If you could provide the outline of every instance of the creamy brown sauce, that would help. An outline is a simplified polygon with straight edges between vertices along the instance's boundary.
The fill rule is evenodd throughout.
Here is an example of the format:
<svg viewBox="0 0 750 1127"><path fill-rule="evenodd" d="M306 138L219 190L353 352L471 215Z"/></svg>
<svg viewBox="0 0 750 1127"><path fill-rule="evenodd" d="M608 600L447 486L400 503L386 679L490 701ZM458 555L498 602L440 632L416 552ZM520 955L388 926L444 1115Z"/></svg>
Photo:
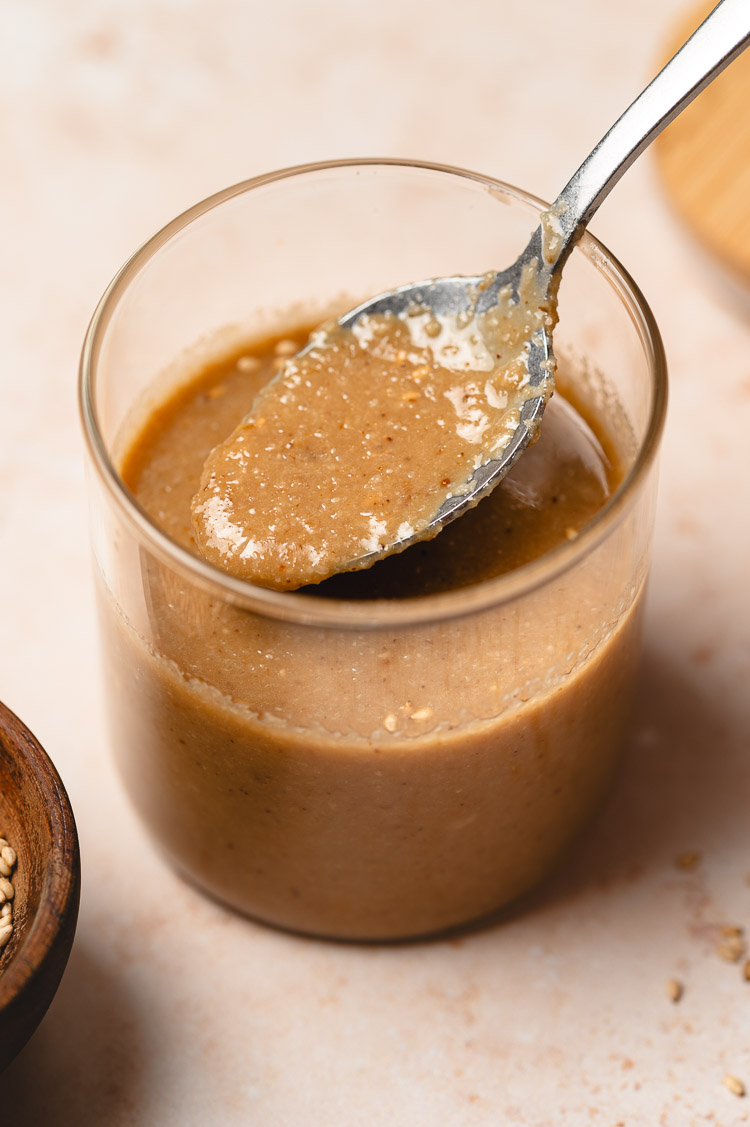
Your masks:
<svg viewBox="0 0 750 1127"><path fill-rule="evenodd" d="M574 567L517 600L493 602L482 611L444 619L439 614L413 627L323 628L238 607L155 555L142 541L135 545L126 616L103 584L100 588L113 737L119 765L134 802L167 856L201 886L244 912L289 928L336 937L382 939L433 933L481 916L516 898L540 880L589 816L607 786L617 759L636 670L644 568L628 521ZM359 572L336 576L311 589L311 595L369 600L452 590L518 568L572 538L595 516L623 475L604 432L592 427L564 394L569 380L563 368L538 441L491 495L435 538ZM132 442L121 469L125 481L154 523L192 553L191 504L206 456L241 419L253 398L303 336L261 343L206 367L154 410Z"/></svg>
<svg viewBox="0 0 750 1127"><path fill-rule="evenodd" d="M351 330L334 322L313 333L306 352L287 361L278 375L256 395L251 411L207 457L193 505L192 530L200 553L221 569L264 586L291 589L319 581L390 552L393 545L435 535L430 523L445 499L465 493L473 472L501 454L516 431L525 401L550 394L552 374L541 390L530 385L527 365L528 339L542 327L551 328L552 315L535 290L533 272L528 271L517 304L502 290L497 306L482 315L472 311L441 317L417 307L402 319L392 314L362 317Z"/></svg>
<svg viewBox="0 0 750 1127"><path fill-rule="evenodd" d="M447 527L438 536L381 561L367 571L334 575L315 589L315 594L347 598L407 597L444 591L471 584L519 567L574 536L606 502L618 480L618 469L589 424L561 393L550 401L539 441L526 452L505 480L478 506ZM229 433L244 416L247 402L270 380L286 354L304 344L306 334L267 341L211 366L154 412L123 465L123 479L152 518L176 541L195 552L190 501L198 489L204 464L223 435ZM318 491L318 481L307 482L308 489ZM326 494L321 492L317 502L325 504Z"/></svg>

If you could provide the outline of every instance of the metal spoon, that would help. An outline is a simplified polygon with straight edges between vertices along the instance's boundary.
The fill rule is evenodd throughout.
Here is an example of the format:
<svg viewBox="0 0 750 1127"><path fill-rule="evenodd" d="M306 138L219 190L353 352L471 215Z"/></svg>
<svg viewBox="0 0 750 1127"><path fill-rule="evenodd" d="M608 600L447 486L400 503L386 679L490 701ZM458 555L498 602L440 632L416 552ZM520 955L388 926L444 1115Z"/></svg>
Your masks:
<svg viewBox="0 0 750 1127"><path fill-rule="evenodd" d="M479 315L497 303L499 290L509 286L515 301L519 301L519 286L524 268L534 262L541 292L554 295L565 258L612 187L647 146L750 42L750 5L747 0L721 0L696 31L610 129L561 191L553 205L544 213L526 248L512 266L490 277L453 276L407 285L370 299L338 319L343 328L352 328L363 316L386 314L404 316L416 306L431 310L437 318L469 310ZM471 507L506 475L537 430L547 397L536 396L524 402L518 427L499 457L488 461L472 474L467 490L447 498L421 533L394 542L390 547L363 556L347 565L351 569L365 567L384 555L405 549L413 541L432 537L438 529ZM531 338L528 353L529 385L537 389L549 380L548 369L552 351L551 333L539 329Z"/></svg>

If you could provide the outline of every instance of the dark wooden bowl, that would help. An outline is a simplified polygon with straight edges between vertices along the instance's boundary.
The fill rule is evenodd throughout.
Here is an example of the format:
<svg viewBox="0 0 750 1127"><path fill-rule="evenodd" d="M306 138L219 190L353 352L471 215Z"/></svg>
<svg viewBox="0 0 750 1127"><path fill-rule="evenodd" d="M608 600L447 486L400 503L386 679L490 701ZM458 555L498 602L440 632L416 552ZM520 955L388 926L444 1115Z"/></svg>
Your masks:
<svg viewBox="0 0 750 1127"><path fill-rule="evenodd" d="M4 1068L25 1044L41 1020L56 991L69 955L77 922L80 885L80 865L77 832L68 797L54 766L35 738L12 713L0 703L0 827L19 857L14 874L14 930L8 943L0 953L0 1069Z"/></svg>

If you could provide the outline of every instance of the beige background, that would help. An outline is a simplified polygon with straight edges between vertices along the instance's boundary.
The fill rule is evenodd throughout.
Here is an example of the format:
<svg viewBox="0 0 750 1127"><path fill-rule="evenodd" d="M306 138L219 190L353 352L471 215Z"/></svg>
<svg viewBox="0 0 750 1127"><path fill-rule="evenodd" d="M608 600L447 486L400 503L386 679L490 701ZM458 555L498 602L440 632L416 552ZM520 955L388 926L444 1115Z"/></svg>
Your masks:
<svg viewBox="0 0 750 1127"><path fill-rule="evenodd" d="M114 774L102 721L75 386L78 351L90 312L112 274L135 247L175 213L229 183L278 166L336 156L387 155L447 161L499 176L549 198L647 78L682 0L463 1L268 0L2 0L0 7L0 384L0 696L37 732L67 783L80 828L84 886L77 940L62 987L39 1032L3 1078L2 1121L15 1124L301 1127L626 1125L630 1127L725 1127L750 1121L748 1105L721 1086L726 1070L750 1083L750 983L713 952L721 924L750 925L750 691L749 509L750 322L716 281L702 278L698 257L667 211L648 155L628 174L592 226L639 280L662 327L673 378L642 685L628 759L616 794L565 870L521 917L456 941L396 948L354 948L292 939L234 917L183 885L151 851ZM679 873L673 860L687 848L703 853L697 871ZM664 996L669 977L682 978L686 996L675 1007Z"/></svg>

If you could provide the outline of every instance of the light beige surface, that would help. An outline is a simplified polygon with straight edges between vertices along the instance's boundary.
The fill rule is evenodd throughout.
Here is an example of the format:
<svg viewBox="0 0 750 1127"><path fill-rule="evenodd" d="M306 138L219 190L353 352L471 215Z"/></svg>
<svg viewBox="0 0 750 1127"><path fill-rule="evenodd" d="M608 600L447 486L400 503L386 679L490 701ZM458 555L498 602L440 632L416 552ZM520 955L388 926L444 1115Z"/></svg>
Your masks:
<svg viewBox="0 0 750 1127"><path fill-rule="evenodd" d="M3 154L0 319L3 349L0 425L0 693L44 742L69 787L81 834L84 885L80 924L71 963L51 1012L3 1081L4 1116L13 1124L308 1127L626 1125L630 1127L728 1127L750 1121L749 1104L721 1084L726 1071L750 1083L750 985L713 951L721 924L749 924L750 642L747 432L750 428L750 327L699 272L693 253L663 205L648 157L628 174L595 221L594 229L625 262L648 295L664 334L673 379L642 686L628 762L616 794L564 873L521 917L458 941L398 948L354 948L301 941L254 926L207 902L171 874L146 842L115 777L102 722L74 380L80 342L90 310L114 270L140 240L182 208L225 183L287 163L345 155L414 156L463 164L509 179L549 197L649 74L651 61L681 2L634 0L628 5L484 2L426 8L412 0L363 5L295 0L273 5L228 1L10 1L4 8L0 59L0 150ZM510 88L547 59L555 63L539 86ZM679 872L673 859L688 848L703 853L696 871ZM685 995L675 1006L664 995L669 977L684 981ZM717 391L726 409L707 415L704 397ZM560 43L570 56L561 82Z"/></svg>

